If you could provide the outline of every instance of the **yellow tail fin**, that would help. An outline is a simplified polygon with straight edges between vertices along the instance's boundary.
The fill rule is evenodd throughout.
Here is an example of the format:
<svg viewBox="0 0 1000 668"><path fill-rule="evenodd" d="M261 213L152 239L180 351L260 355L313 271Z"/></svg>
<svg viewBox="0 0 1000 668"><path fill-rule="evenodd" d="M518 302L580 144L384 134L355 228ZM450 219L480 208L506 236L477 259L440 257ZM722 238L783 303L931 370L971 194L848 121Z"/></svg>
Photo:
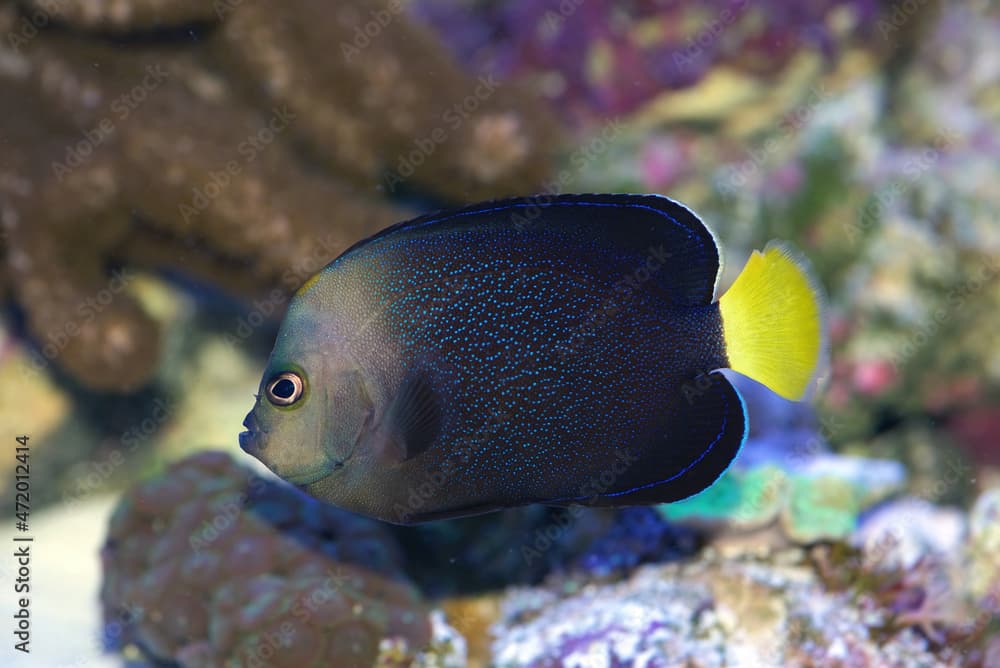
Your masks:
<svg viewBox="0 0 1000 668"><path fill-rule="evenodd" d="M805 262L797 259L792 252L781 244L770 242L762 252L754 251L741 273L729 289L719 300L727 354L733 370L764 384L782 397L798 400L804 396L817 370L823 343L819 291L809 275Z"/></svg>

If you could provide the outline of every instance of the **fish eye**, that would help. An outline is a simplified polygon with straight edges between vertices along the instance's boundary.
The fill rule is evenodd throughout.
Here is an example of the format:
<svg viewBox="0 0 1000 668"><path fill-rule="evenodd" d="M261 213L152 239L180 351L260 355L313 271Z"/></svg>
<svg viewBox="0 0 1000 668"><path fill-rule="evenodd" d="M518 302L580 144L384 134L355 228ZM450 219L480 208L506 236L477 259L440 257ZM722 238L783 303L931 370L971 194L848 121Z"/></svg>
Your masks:
<svg viewBox="0 0 1000 668"><path fill-rule="evenodd" d="M273 378L268 384L266 388L266 396L271 403L278 406L287 406L292 404L299 400L303 395L304 385L303 379L297 374L293 372L282 372Z"/></svg>

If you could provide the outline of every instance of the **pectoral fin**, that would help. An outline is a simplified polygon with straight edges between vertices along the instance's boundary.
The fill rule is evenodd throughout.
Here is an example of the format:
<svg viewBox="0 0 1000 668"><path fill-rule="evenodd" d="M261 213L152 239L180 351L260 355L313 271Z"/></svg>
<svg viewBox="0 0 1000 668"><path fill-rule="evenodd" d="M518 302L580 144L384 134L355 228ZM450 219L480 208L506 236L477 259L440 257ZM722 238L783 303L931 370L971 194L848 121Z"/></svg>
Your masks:
<svg viewBox="0 0 1000 668"><path fill-rule="evenodd" d="M442 410L437 396L429 381L422 374L413 373L404 380L386 412L383 423L376 432L376 447L384 457L391 461L401 462L414 458L432 446L440 433L442 420Z"/></svg>

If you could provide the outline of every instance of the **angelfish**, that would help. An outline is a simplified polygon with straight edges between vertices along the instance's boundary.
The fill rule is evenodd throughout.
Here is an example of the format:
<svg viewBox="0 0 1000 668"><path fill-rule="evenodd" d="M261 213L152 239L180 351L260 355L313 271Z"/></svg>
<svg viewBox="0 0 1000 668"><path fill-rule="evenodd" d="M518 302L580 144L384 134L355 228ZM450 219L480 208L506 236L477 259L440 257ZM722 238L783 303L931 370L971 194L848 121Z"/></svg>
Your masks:
<svg viewBox="0 0 1000 668"><path fill-rule="evenodd" d="M617 506L671 502L694 495L712 485L735 458L747 436L748 422L742 396L719 370L728 368L758 381L785 398L801 399L814 380L823 344L820 296L802 259L774 241L753 254L729 290L714 300L720 269L719 249L712 233L690 209L661 195L589 194L510 199L424 216L388 228L348 249L297 290L282 323L239 445L285 480L334 505L388 522L409 523L481 513L526 504Z"/></svg>

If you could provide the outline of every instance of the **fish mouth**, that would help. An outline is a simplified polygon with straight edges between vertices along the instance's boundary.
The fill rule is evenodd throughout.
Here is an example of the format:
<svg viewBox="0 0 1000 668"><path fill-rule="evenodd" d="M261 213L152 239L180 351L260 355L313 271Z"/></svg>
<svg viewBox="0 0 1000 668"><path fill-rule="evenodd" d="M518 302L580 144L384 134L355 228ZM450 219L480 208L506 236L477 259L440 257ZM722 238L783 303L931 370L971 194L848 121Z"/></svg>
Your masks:
<svg viewBox="0 0 1000 668"><path fill-rule="evenodd" d="M256 444L256 438L255 434L249 431L243 431L238 435L239 445L243 451L249 454L253 454L253 451L257 449Z"/></svg>
<svg viewBox="0 0 1000 668"><path fill-rule="evenodd" d="M289 473L283 470L265 457L264 451L265 447L261 442L260 437L267 435L268 431L260 427L253 410L244 418L243 425L247 429L239 434L238 438L241 449L248 454L258 459L274 473L286 481L296 486L307 486L323 480L344 467L347 461L352 455L353 451L343 460L336 460L326 454L320 463L306 470Z"/></svg>
<svg viewBox="0 0 1000 668"><path fill-rule="evenodd" d="M253 411L251 411L244 419L242 425L248 429L238 435L239 444L242 450L251 455L259 458L259 453L262 448L258 439L259 435L268 433L265 430L261 429L258 424Z"/></svg>

